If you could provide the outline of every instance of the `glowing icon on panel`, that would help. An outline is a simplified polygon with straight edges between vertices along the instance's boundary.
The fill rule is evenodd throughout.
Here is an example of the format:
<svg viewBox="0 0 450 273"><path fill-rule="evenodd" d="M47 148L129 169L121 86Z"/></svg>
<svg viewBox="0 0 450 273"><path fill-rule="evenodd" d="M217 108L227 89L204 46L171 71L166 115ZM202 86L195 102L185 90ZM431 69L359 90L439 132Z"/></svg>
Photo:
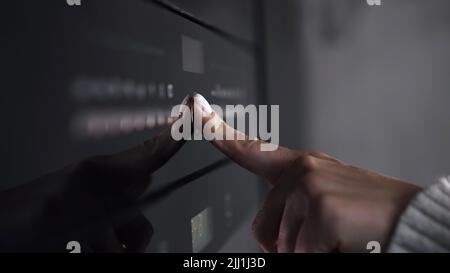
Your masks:
<svg viewBox="0 0 450 273"><path fill-rule="evenodd" d="M191 224L192 244L194 253L198 253L205 249L212 240L213 236L212 210L211 208L206 208L201 212L191 219Z"/></svg>
<svg viewBox="0 0 450 273"><path fill-rule="evenodd" d="M120 121L120 131L125 134L128 133L132 132L134 128L133 117L131 116L126 115L122 117Z"/></svg>
<svg viewBox="0 0 450 273"><path fill-rule="evenodd" d="M157 115L156 119L156 122L158 126L162 126L166 124L167 120L167 118L166 114L162 111L158 111L156 117Z"/></svg>
<svg viewBox="0 0 450 273"><path fill-rule="evenodd" d="M134 129L137 131L141 131L145 129L146 127L146 116L144 115L136 115L134 118Z"/></svg>
<svg viewBox="0 0 450 273"><path fill-rule="evenodd" d="M155 127L156 125L156 120L155 115L151 112L146 115L146 125L147 129L151 129Z"/></svg>
<svg viewBox="0 0 450 273"><path fill-rule="evenodd" d="M141 100L145 99L147 95L147 91L145 85L141 84L139 84L138 86L137 84L136 91L135 90L137 99Z"/></svg>
<svg viewBox="0 0 450 273"><path fill-rule="evenodd" d="M167 97L169 98L173 98L174 96L174 92L173 88L174 89L172 84L168 84L167 87Z"/></svg>
<svg viewBox="0 0 450 273"><path fill-rule="evenodd" d="M166 88L165 84L161 83L159 84L158 85L158 91L159 97L162 98L160 99L165 98L166 92Z"/></svg>
<svg viewBox="0 0 450 273"><path fill-rule="evenodd" d="M157 84L153 82L146 83L144 82L138 82L131 79L109 78L99 78L82 76L72 80L70 87L70 91L75 99L83 102L96 101L104 102L111 101L116 101L120 99L137 100L142 101L156 96L162 99L167 98L173 98L175 94L174 91L175 88L173 84L169 83L161 83Z"/></svg>

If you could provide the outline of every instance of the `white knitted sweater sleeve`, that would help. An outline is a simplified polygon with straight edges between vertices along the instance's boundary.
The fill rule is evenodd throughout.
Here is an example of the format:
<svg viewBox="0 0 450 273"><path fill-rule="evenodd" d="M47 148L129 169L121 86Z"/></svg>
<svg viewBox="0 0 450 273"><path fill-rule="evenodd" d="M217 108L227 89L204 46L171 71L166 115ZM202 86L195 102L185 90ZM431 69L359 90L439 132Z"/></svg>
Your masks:
<svg viewBox="0 0 450 273"><path fill-rule="evenodd" d="M417 195L411 202L401 216L392 237L390 244L387 252L450 252L450 177L440 179L439 183L433 185Z"/></svg>

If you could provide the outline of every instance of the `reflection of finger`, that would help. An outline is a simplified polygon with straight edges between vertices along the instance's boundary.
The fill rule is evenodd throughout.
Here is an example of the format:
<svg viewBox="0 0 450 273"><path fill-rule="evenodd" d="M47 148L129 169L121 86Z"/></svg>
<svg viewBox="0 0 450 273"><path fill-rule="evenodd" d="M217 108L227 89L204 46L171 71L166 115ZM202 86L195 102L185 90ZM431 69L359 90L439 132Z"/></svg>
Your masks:
<svg viewBox="0 0 450 273"><path fill-rule="evenodd" d="M115 167L135 171L133 172L150 174L162 166L182 147L185 142L184 140L178 141L173 140L171 136L171 131L169 127L157 136L144 142L144 144L139 145L125 151L108 157L105 163Z"/></svg>
<svg viewBox="0 0 450 273"><path fill-rule="evenodd" d="M171 127L168 127L158 135L151 139L146 141L142 144L108 157L109 163L119 168L131 169L136 172L141 173L149 174L155 171L162 166L182 147L186 140L175 141L171 135ZM190 99L186 97L183 103L187 104L191 103ZM178 118L186 118L183 114Z"/></svg>
<svg viewBox="0 0 450 273"><path fill-rule="evenodd" d="M219 115L212 110L209 104L203 96L197 93L194 97L193 110L194 118L202 117L201 128L195 128L201 131L206 124L213 124L212 130L215 134L219 134L223 137L213 139L211 143L227 156L243 167L255 173L268 179L269 181L274 182L282 172L282 170L298 157L298 152L283 147L279 147L274 151L263 151L261 145L270 145L260 139L253 139L226 124Z"/></svg>

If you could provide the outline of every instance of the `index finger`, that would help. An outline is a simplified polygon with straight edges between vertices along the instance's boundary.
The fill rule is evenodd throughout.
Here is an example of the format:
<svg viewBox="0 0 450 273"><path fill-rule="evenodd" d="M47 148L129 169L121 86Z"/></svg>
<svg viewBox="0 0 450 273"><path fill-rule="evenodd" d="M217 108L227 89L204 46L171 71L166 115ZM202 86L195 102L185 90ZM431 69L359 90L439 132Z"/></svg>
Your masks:
<svg viewBox="0 0 450 273"><path fill-rule="evenodd" d="M259 139L252 138L237 130L228 125L217 113L213 111L209 104L203 96L197 93L194 97L193 109L194 117L202 117L202 128L196 128L203 131L203 127L207 124L212 124L211 132L222 134L222 137L212 139L210 142L219 150L241 166L252 172L269 180L272 185L281 174L285 168L289 166L299 155L299 151L293 150L280 146L273 151L264 151L261 146L265 144L270 146L270 144ZM226 138L227 134L235 137L231 139Z"/></svg>

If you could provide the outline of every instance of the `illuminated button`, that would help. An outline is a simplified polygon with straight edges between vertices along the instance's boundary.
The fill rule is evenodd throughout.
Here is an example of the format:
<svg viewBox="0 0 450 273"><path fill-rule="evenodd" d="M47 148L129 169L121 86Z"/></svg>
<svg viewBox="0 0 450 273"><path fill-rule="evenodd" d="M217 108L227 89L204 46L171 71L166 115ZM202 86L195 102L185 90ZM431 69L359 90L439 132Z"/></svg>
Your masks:
<svg viewBox="0 0 450 273"><path fill-rule="evenodd" d="M137 114L134 119L134 126L135 130L140 131L145 129L146 127L146 116L143 114Z"/></svg>
<svg viewBox="0 0 450 273"><path fill-rule="evenodd" d="M156 85L153 83L149 83L147 86L147 91L148 97L151 97L156 95Z"/></svg>
<svg viewBox="0 0 450 273"><path fill-rule="evenodd" d="M167 97L169 98L173 98L174 96L174 92L173 88L174 89L172 84L168 84L167 87Z"/></svg>
<svg viewBox="0 0 450 273"><path fill-rule="evenodd" d="M139 84L138 86L137 84L136 91L136 95L137 99L143 100L144 98L145 100L147 93L146 95L146 90L145 85L141 84Z"/></svg>
<svg viewBox="0 0 450 273"><path fill-rule="evenodd" d="M146 127L149 129L153 129L155 127L156 123L156 119L154 113L150 112L151 113L147 113L146 118Z"/></svg>
<svg viewBox="0 0 450 273"><path fill-rule="evenodd" d="M130 116L123 116L120 121L120 131L123 133L129 133L133 131L134 127L133 118Z"/></svg>
<svg viewBox="0 0 450 273"><path fill-rule="evenodd" d="M163 111L158 111L157 114L157 124L158 126L162 126L166 124L167 120L166 115Z"/></svg>
<svg viewBox="0 0 450 273"><path fill-rule="evenodd" d="M165 88L165 84L161 83L158 86L158 93L160 98L165 98L166 93Z"/></svg>

